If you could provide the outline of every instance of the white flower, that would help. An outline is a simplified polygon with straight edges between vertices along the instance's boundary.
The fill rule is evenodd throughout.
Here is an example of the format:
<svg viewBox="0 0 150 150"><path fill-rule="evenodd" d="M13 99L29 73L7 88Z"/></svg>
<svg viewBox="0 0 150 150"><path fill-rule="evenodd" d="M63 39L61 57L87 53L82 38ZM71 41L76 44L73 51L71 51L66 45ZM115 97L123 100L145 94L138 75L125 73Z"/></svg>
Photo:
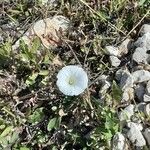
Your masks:
<svg viewBox="0 0 150 150"><path fill-rule="evenodd" d="M57 83L56 83L60 91L64 94L69 96L78 95L82 93L88 86L88 77L86 73L81 67L73 65L68 65L70 66L66 66L62 68L59 72L57 76Z"/></svg>

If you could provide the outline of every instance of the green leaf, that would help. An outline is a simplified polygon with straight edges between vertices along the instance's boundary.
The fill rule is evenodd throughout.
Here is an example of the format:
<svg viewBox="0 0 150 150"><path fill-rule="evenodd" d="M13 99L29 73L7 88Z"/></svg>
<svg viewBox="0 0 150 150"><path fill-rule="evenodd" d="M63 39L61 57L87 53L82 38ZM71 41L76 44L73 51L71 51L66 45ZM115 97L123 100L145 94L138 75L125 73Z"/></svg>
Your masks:
<svg viewBox="0 0 150 150"><path fill-rule="evenodd" d="M32 115L29 116L28 121L29 122L33 124L35 124L39 122L43 119L44 115L43 111L43 107L39 108L37 108Z"/></svg>
<svg viewBox="0 0 150 150"><path fill-rule="evenodd" d="M33 85L35 82L36 77L37 79L38 73L33 73L32 75L28 77L25 83L29 86L29 85Z"/></svg>
<svg viewBox="0 0 150 150"><path fill-rule="evenodd" d="M48 70L41 70L39 73L39 75L46 76L50 73L49 72Z"/></svg>
<svg viewBox="0 0 150 150"><path fill-rule="evenodd" d="M20 150L31 150L29 148L25 147L20 147Z"/></svg>
<svg viewBox="0 0 150 150"><path fill-rule="evenodd" d="M4 137L10 133L12 131L13 127L14 126L10 126L6 127L4 131L1 133L0 137Z"/></svg>
<svg viewBox="0 0 150 150"><path fill-rule="evenodd" d="M38 37L34 39L32 43L31 51L32 53L36 53L41 44L40 39Z"/></svg>
<svg viewBox="0 0 150 150"><path fill-rule="evenodd" d="M47 130L50 131L54 128L55 128L55 129L59 127L61 120L60 116L59 118L52 118L49 122L47 126Z"/></svg>
<svg viewBox="0 0 150 150"><path fill-rule="evenodd" d="M117 101L121 101L122 96L122 92L120 87L119 87L115 81L113 81L112 88L112 95L113 99L115 99Z"/></svg>

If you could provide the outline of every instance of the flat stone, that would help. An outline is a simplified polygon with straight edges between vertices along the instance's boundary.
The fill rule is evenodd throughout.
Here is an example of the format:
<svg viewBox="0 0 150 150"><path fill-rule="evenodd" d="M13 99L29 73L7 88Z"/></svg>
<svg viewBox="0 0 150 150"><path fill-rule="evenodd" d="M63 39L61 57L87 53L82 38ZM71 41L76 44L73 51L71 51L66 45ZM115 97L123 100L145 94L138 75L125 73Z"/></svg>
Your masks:
<svg viewBox="0 0 150 150"><path fill-rule="evenodd" d="M144 47L139 47L137 48L136 48L135 52L134 52L132 57L134 61L138 63L138 64L142 64L140 63L144 64L142 63L147 64L149 63L149 54L147 54L147 49Z"/></svg>
<svg viewBox="0 0 150 150"><path fill-rule="evenodd" d="M144 134L144 136L149 146L150 146L150 128L146 128L143 134Z"/></svg>
<svg viewBox="0 0 150 150"><path fill-rule="evenodd" d="M145 94L144 93L143 101L146 102L150 102L150 96Z"/></svg>
<svg viewBox="0 0 150 150"><path fill-rule="evenodd" d="M118 67L120 65L121 61L115 56L110 56L109 59L110 57L110 62L113 67Z"/></svg>
<svg viewBox="0 0 150 150"><path fill-rule="evenodd" d="M119 119L122 123L127 122L129 121L132 115L134 115L134 107L135 109L134 105L131 104L125 108L124 107L124 111L123 109L119 114Z"/></svg>
<svg viewBox="0 0 150 150"><path fill-rule="evenodd" d="M140 34L142 36L148 32L150 32L150 24L145 24L141 27Z"/></svg>
<svg viewBox="0 0 150 150"><path fill-rule="evenodd" d="M134 146L141 147L142 147L146 145L146 142L141 132L142 129L143 128L135 123L131 122L130 123L129 122L127 126L131 129L127 132L127 136L132 143L136 145Z"/></svg>
<svg viewBox="0 0 150 150"><path fill-rule="evenodd" d="M134 83L136 83L145 82L150 80L150 72L145 70L138 70L132 73Z"/></svg>
<svg viewBox="0 0 150 150"><path fill-rule="evenodd" d="M105 53L111 56L118 56L119 55L119 51L117 47L111 46L106 46L105 49Z"/></svg>
<svg viewBox="0 0 150 150"><path fill-rule="evenodd" d="M148 50L150 50L150 32L145 33L142 37L138 38L138 40L133 44L137 47L139 47L143 48L144 47Z"/></svg>
<svg viewBox="0 0 150 150"><path fill-rule="evenodd" d="M135 89L135 94L140 102L144 101L143 100L143 97L145 93L145 86L144 88L143 84L138 84Z"/></svg>
<svg viewBox="0 0 150 150"><path fill-rule="evenodd" d="M146 92L149 96L150 94L150 79L147 83L146 88Z"/></svg>
<svg viewBox="0 0 150 150"><path fill-rule="evenodd" d="M132 101L130 100L134 99L134 89L130 87L126 88L125 87L125 90L123 90L122 98L121 102L124 103L122 102Z"/></svg>
<svg viewBox="0 0 150 150"><path fill-rule="evenodd" d="M125 55L126 55L131 48L132 44L132 43L131 39L128 39L124 40L118 48L119 50L119 54L120 56Z"/></svg>
<svg viewBox="0 0 150 150"><path fill-rule="evenodd" d="M126 142L127 140L124 136L124 135L118 132L118 133L115 134L113 138L112 145L112 150L128 150L128 146Z"/></svg>
<svg viewBox="0 0 150 150"><path fill-rule="evenodd" d="M58 35L65 35L67 30L68 30L70 22L69 21L66 17L60 15L49 18L48 18L35 22L31 28L17 41L12 47L13 50L17 49L19 46L20 40L23 40L29 47L32 43L34 38L39 37L41 41L44 46L44 47L49 48L56 48L56 47L61 45L62 44L62 40L61 39Z"/></svg>
<svg viewBox="0 0 150 150"><path fill-rule="evenodd" d="M144 111L147 116L150 116L150 103L146 105Z"/></svg>

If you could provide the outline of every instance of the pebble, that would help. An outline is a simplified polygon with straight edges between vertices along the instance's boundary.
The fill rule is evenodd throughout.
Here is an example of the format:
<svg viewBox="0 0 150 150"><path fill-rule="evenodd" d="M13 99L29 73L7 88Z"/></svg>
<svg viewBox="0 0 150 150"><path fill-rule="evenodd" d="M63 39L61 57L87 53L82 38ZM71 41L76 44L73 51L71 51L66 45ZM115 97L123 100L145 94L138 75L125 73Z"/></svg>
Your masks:
<svg viewBox="0 0 150 150"><path fill-rule="evenodd" d="M105 53L111 56L118 56L119 55L119 51L117 47L111 46L106 46L105 49Z"/></svg>
<svg viewBox="0 0 150 150"><path fill-rule="evenodd" d="M147 116L150 116L150 103L146 105L144 111Z"/></svg>
<svg viewBox="0 0 150 150"><path fill-rule="evenodd" d="M121 61L115 56L110 56L109 59L110 57L110 62L113 67L118 67L120 65Z"/></svg>
<svg viewBox="0 0 150 150"><path fill-rule="evenodd" d="M146 92L149 96L150 94L150 79L147 83L146 88Z"/></svg>
<svg viewBox="0 0 150 150"><path fill-rule="evenodd" d="M119 114L119 118L122 123L127 122L129 121L132 115L134 115L134 108L135 108L133 104L131 104L125 108L124 107L124 111L123 109Z"/></svg>
<svg viewBox="0 0 150 150"><path fill-rule="evenodd" d="M143 97L145 93L145 86L144 88L143 84L138 84L135 89L135 94L140 102L144 101L143 100Z"/></svg>
<svg viewBox="0 0 150 150"><path fill-rule="evenodd" d="M134 61L138 63L138 64L145 63L143 64L148 64L149 62L148 63L149 54L147 54L147 49L144 47L140 48L142 47L137 47L139 48L136 48L135 52L134 52L132 57Z"/></svg>
<svg viewBox="0 0 150 150"><path fill-rule="evenodd" d="M148 32L150 32L150 24L145 24L141 27L140 34L142 36Z"/></svg>
<svg viewBox="0 0 150 150"><path fill-rule="evenodd" d="M126 142L127 139L124 137L124 135L118 132L118 133L115 134L113 138L112 145L112 150L128 150L128 146Z"/></svg>
<svg viewBox="0 0 150 150"><path fill-rule="evenodd" d="M143 134L144 134L144 136L149 146L150 146L150 128L146 128Z"/></svg>
<svg viewBox="0 0 150 150"><path fill-rule="evenodd" d="M130 122L126 125L131 129L127 132L127 136L132 143L136 145L134 146L141 147L142 147L146 145L146 142L141 132L142 128L143 130L142 125L137 125L136 123Z"/></svg>
<svg viewBox="0 0 150 150"><path fill-rule="evenodd" d="M121 102L123 103L124 102L130 101L134 99L134 89L130 87L126 88L125 88L124 92L123 90L122 98Z"/></svg>
<svg viewBox="0 0 150 150"><path fill-rule="evenodd" d="M150 96L146 94L144 94L143 99L144 102L150 102Z"/></svg>
<svg viewBox="0 0 150 150"><path fill-rule="evenodd" d="M139 47L143 48L144 47L148 50L150 50L150 32L145 33L142 37L137 38L139 39L133 44L137 47Z"/></svg>
<svg viewBox="0 0 150 150"><path fill-rule="evenodd" d="M145 70L138 70L132 73L134 83L136 83L145 82L150 80L150 72Z"/></svg>
<svg viewBox="0 0 150 150"><path fill-rule="evenodd" d="M132 43L131 39L128 39L124 40L118 48L119 49L119 53L122 57L122 55L126 55L131 48L132 44Z"/></svg>

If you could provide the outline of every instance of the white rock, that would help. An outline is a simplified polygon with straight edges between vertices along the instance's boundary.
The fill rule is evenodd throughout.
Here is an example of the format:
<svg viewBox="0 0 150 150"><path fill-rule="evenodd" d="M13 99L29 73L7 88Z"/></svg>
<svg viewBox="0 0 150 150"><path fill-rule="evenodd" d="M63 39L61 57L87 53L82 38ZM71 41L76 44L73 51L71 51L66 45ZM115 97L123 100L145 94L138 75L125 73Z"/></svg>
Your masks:
<svg viewBox="0 0 150 150"><path fill-rule="evenodd" d="M144 110L146 115L149 116L150 116L150 103L146 105Z"/></svg>
<svg viewBox="0 0 150 150"><path fill-rule="evenodd" d="M70 22L69 21L66 17L59 15L57 16L52 17L54 18L48 18L35 22L31 28L13 45L12 49L14 50L18 48L20 40L22 40L29 46L30 46L32 42L35 37L39 37L42 42L43 45L47 48L54 48L62 44L62 40L61 40L60 36L65 35L67 30L68 30Z"/></svg>
<svg viewBox="0 0 150 150"><path fill-rule="evenodd" d="M150 96L145 94L144 95L143 101L146 102L150 102Z"/></svg>
<svg viewBox="0 0 150 150"><path fill-rule="evenodd" d="M141 28L140 35L144 35L145 34L148 32L150 32L150 24L144 24Z"/></svg>
<svg viewBox="0 0 150 150"><path fill-rule="evenodd" d="M150 79L147 83L146 87L146 91L149 96L150 94Z"/></svg>
<svg viewBox="0 0 150 150"><path fill-rule="evenodd" d="M113 138L112 146L112 150L128 150L128 147L126 141L127 140L124 136L124 135L118 132L118 133L115 134Z"/></svg>
<svg viewBox="0 0 150 150"><path fill-rule="evenodd" d="M150 50L150 32L145 33L142 37L138 38L138 40L133 44L137 47L139 47L143 48L144 47L148 50Z"/></svg>
<svg viewBox="0 0 150 150"><path fill-rule="evenodd" d="M138 63L138 64L145 63L143 64L148 64L149 62L148 63L149 54L147 54L147 49L144 47L139 47L137 48L136 48L135 52L134 52L132 57L134 61Z"/></svg>
<svg viewBox="0 0 150 150"><path fill-rule="evenodd" d="M138 100L142 102L143 101L143 97L145 93L145 88L142 84L138 84L135 89L135 95L137 96Z"/></svg>
<svg viewBox="0 0 150 150"><path fill-rule="evenodd" d="M143 134L144 134L144 136L149 146L150 146L150 128L146 128Z"/></svg>
<svg viewBox="0 0 150 150"><path fill-rule="evenodd" d="M134 81L132 76L127 70L125 71L124 72L121 77L120 82L120 86L123 91L124 89L129 87L133 87L133 81Z"/></svg>
<svg viewBox="0 0 150 150"><path fill-rule="evenodd" d="M119 51L117 47L111 46L106 46L105 49L106 54L110 55L111 57L111 55L114 56L118 56L119 55Z"/></svg>
<svg viewBox="0 0 150 150"><path fill-rule="evenodd" d="M131 47L131 39L126 39L126 40L122 42L120 46L118 47L119 51L119 53L121 56L127 54L129 50Z"/></svg>
<svg viewBox="0 0 150 150"><path fill-rule="evenodd" d="M112 66L117 67L120 65L121 61L115 56L110 56L109 59L110 57L110 62Z"/></svg>
<svg viewBox="0 0 150 150"><path fill-rule="evenodd" d="M150 72L145 70L138 70L132 73L134 83L146 82L146 81L150 80Z"/></svg>
<svg viewBox="0 0 150 150"><path fill-rule="evenodd" d="M128 122L131 118L132 115L134 115L134 105L131 104L125 108L124 109L124 110L119 113L119 120L123 123L124 122Z"/></svg>
<svg viewBox="0 0 150 150"><path fill-rule="evenodd" d="M127 124L129 125L127 126L131 129L127 132L127 136L132 143L136 145L134 146L141 147L142 147L146 145L146 142L141 132L141 129L143 129L136 124L132 122L131 122Z"/></svg>
<svg viewBox="0 0 150 150"><path fill-rule="evenodd" d="M125 87L125 90L123 90L122 98L121 102L124 103L122 102L126 102L134 99L134 89L130 87L126 88Z"/></svg>

